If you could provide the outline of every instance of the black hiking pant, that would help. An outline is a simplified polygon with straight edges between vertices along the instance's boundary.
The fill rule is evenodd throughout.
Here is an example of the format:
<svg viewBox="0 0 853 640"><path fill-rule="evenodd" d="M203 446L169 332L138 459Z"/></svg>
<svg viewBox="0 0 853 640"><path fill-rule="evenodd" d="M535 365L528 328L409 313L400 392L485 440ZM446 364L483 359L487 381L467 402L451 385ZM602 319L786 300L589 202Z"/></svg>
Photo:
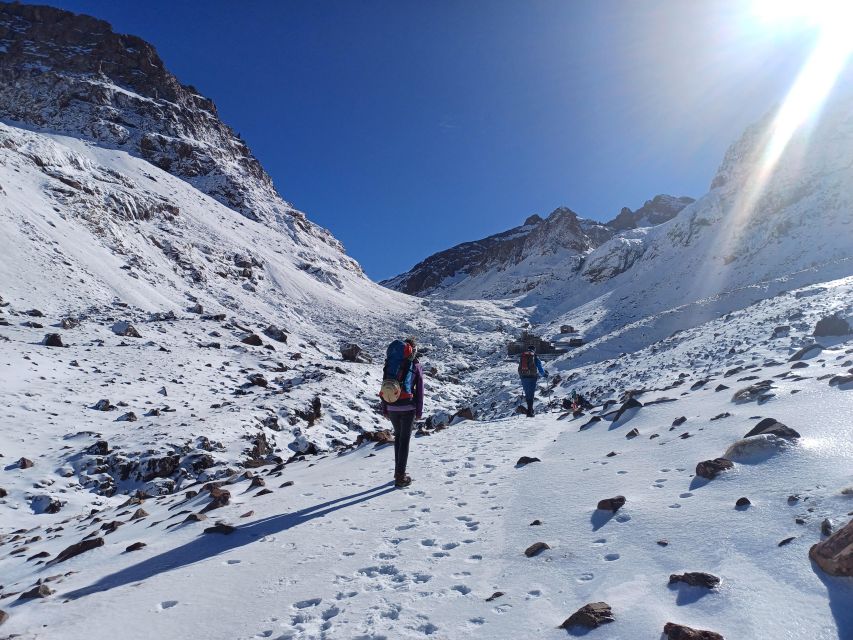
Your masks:
<svg viewBox="0 0 853 640"><path fill-rule="evenodd" d="M395 477L401 477L405 475L410 441L416 411L412 411L398 412L389 411L388 414L394 429L395 476Z"/></svg>

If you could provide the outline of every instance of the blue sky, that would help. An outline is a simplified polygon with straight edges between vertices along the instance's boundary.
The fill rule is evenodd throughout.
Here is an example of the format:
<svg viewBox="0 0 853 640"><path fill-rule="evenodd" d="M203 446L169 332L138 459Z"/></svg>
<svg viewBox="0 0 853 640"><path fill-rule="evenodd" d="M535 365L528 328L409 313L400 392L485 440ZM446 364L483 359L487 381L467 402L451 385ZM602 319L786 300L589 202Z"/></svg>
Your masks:
<svg viewBox="0 0 853 640"><path fill-rule="evenodd" d="M659 192L697 197L705 193L726 148L745 128L781 100L807 54L813 34L793 26L768 28L751 17L747 0L556 0L429 0L355 0L151 1L45 0L49 4L109 20L117 31L135 34L151 42L177 77L215 100L222 118L244 137L285 198L335 234L375 280L396 275L434 252L518 225L529 215L567 206L584 216L607 221L624 206L636 208Z"/></svg>

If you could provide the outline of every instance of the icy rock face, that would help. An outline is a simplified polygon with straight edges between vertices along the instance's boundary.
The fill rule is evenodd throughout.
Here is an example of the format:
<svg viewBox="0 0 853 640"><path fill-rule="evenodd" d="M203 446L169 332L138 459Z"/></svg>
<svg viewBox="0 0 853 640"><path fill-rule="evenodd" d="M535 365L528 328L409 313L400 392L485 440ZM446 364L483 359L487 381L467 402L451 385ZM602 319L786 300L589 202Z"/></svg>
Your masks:
<svg viewBox="0 0 853 640"><path fill-rule="evenodd" d="M661 224L673 218L688 205L696 201L689 197L677 197L661 194L645 202L643 206L634 211L627 207L623 208L618 216L605 225L616 231L622 231Z"/></svg>
<svg viewBox="0 0 853 640"><path fill-rule="evenodd" d="M611 277L626 270L643 254L644 246L639 236L620 236L620 232L641 227L658 225L671 219L692 202L691 198L659 195L634 212L627 208L611 222L604 224L578 217L576 213L565 207L556 208L545 220L536 214L528 217L523 225L477 241L464 243L433 255L415 266L408 272L383 282L386 287L414 295L455 295L461 284L476 278L488 280L495 274L508 272L501 282L490 289L477 291L484 298L499 298L527 292L550 280L547 276L539 279L536 275L555 271L575 273L582 269L586 259L591 257L596 263L583 269L585 278L594 282Z"/></svg>
<svg viewBox="0 0 853 640"><path fill-rule="evenodd" d="M331 234L313 224L278 195L268 174L237 134L219 119L214 103L191 86L182 84L165 67L152 45L137 37L114 33L108 22L48 7L0 3L0 118L51 131L88 138L98 143L115 146L143 158L192 185L250 219L282 227L297 244L309 244L307 236L314 237L343 253L343 248ZM352 270L359 270L355 262L347 258L341 261Z"/></svg>

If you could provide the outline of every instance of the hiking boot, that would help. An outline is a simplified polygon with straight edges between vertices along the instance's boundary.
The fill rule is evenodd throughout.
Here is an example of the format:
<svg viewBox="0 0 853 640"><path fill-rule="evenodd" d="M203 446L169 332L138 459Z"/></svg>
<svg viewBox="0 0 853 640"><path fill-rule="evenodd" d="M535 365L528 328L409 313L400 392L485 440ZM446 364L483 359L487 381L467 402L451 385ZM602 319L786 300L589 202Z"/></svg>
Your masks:
<svg viewBox="0 0 853 640"><path fill-rule="evenodd" d="M406 474L402 474L404 475L399 475L395 476L395 481L394 483L395 487L400 488L409 486L412 482L412 478Z"/></svg>
<svg viewBox="0 0 853 640"><path fill-rule="evenodd" d="M528 410L526 416L530 418L535 416L535 412L532 410Z"/></svg>

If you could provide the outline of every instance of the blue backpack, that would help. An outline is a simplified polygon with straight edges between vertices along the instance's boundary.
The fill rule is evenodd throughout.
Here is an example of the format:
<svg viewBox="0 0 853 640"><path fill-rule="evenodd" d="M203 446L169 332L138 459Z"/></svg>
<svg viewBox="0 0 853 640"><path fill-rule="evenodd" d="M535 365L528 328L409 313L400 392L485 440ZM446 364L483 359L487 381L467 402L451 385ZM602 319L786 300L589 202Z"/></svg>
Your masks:
<svg viewBox="0 0 853 640"><path fill-rule="evenodd" d="M383 381L379 395L388 403L393 403L401 399L405 400L413 398L413 382L414 372L413 361L416 353L411 345L400 340L395 340L389 344L386 353L386 358L383 370Z"/></svg>

